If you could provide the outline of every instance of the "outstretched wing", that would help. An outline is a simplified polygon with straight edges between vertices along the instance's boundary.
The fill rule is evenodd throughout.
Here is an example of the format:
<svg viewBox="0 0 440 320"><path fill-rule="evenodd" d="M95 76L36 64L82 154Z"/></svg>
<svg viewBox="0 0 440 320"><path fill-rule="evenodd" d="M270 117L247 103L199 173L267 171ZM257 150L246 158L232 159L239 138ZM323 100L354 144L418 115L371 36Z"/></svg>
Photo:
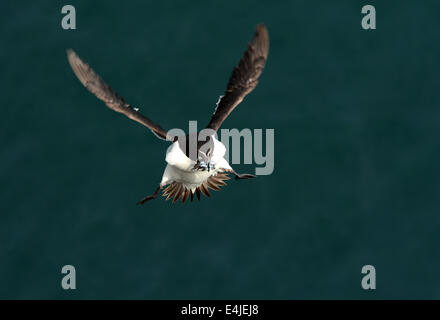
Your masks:
<svg viewBox="0 0 440 320"><path fill-rule="evenodd" d="M265 26L260 23L257 27L253 40L249 44L247 49L239 63L234 69L228 83L226 91L224 95L219 101L216 109L207 128L217 131L223 122L234 109L244 98L248 94L258 85L258 79L261 74L267 59L269 47L269 38L267 30Z"/></svg>
<svg viewBox="0 0 440 320"><path fill-rule="evenodd" d="M72 49L68 49L67 54L68 60L75 74L83 85L98 98L104 102L110 109L125 115L129 118L142 124L148 128L158 137L162 139L173 141L174 137L167 135L167 132L158 125L138 112L138 110L127 103L107 84L102 79L99 75L95 73L93 69L78 56Z"/></svg>

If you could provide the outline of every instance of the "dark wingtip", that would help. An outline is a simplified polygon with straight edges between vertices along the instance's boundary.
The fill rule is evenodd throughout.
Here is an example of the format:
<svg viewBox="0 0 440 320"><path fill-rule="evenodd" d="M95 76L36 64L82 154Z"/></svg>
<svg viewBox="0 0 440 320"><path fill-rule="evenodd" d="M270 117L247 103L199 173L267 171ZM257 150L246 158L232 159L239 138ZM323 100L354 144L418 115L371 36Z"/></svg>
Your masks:
<svg viewBox="0 0 440 320"><path fill-rule="evenodd" d="M269 38L268 31L266 27L263 23L261 23L257 25L255 34L254 38L254 42L255 42L259 43L260 51L261 49L261 54L266 58L267 58L269 49Z"/></svg>
<svg viewBox="0 0 440 320"><path fill-rule="evenodd" d="M76 56L76 54L74 50L70 48L68 48L67 50L66 48L66 53L69 60Z"/></svg>
<svg viewBox="0 0 440 320"><path fill-rule="evenodd" d="M262 36L266 38L268 38L268 30L266 26L262 23L261 23L257 25L256 30L256 35L258 35Z"/></svg>
<svg viewBox="0 0 440 320"><path fill-rule="evenodd" d="M257 32L266 31L267 33L267 28L264 23L259 23L256 28Z"/></svg>

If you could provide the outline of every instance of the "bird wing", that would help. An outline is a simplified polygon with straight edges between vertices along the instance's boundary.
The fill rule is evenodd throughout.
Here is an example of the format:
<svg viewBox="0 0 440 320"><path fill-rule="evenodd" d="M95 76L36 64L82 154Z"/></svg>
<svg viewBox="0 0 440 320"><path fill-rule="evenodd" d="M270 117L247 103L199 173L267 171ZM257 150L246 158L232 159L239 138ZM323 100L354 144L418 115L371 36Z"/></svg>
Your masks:
<svg viewBox="0 0 440 320"><path fill-rule="evenodd" d="M162 139L173 141L175 138L167 134L167 132L158 125L137 111L138 110L125 102L123 98L118 95L107 83L105 83L101 77L71 49L67 49L67 54L68 60L75 74L83 85L98 98L104 102L110 109L125 115L129 118L138 122L150 129L156 136Z"/></svg>
<svg viewBox="0 0 440 320"><path fill-rule="evenodd" d="M249 43L248 47L239 63L234 69L230 77L225 94L222 96L217 104L217 107L207 127L216 131L217 131L223 122L234 109L244 98L248 94L258 85L258 79L261 74L267 59L269 47L269 38L267 30L265 26L260 23L257 27L253 40Z"/></svg>

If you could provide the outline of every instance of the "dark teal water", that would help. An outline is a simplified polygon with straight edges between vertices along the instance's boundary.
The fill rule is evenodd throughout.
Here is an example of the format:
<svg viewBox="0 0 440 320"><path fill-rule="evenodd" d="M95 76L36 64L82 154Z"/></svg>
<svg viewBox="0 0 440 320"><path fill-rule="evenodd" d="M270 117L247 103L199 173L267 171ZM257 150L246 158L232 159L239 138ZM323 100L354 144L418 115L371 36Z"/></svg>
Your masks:
<svg viewBox="0 0 440 320"><path fill-rule="evenodd" d="M99 1L21 1L0 4L1 115L0 120L0 298L134 298L138 299L223 298L288 299L305 298L440 298L439 201L440 55L440 4L436 1L249 1ZM128 101L166 128L187 128L189 119L207 123L219 95L223 93L228 78L259 21L267 25L271 39L270 57L258 87L232 114L224 126L230 128L275 128L275 171L251 181L231 181L226 188L199 203L174 205L159 198L140 208L134 203L154 190L165 166L164 155L168 146L139 125L109 110L81 86L67 64L65 50L72 47L86 60ZM367 32L360 27L362 5L375 4L377 12L377 30ZM361 289L361 268L368 263L377 267L377 290L368 292ZM77 272L77 291L65 291L60 287L62 265L73 264ZM74 4L77 11L77 30L64 31L60 26L62 5ZM236 170L252 172L255 165L240 165Z"/></svg>

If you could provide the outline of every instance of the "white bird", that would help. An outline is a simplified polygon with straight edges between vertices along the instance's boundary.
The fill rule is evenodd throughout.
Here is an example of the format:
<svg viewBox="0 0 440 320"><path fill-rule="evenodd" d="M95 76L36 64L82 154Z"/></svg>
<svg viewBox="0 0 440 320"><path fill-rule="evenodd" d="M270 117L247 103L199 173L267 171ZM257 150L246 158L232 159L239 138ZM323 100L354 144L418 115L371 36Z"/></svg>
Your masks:
<svg viewBox="0 0 440 320"><path fill-rule="evenodd" d="M142 204L147 201L156 198L163 190L163 196L176 202L180 197L184 203L188 197L193 200L195 194L200 201L200 192L210 197L209 189L220 190L220 187L226 185L225 180L229 179L228 174L233 174L236 179L249 179L256 176L249 174L239 174L234 171L224 157L226 149L224 145L214 137L223 122L233 110L256 86L267 59L269 47L269 39L266 27L260 23L257 28L254 36L238 65L234 69L230 77L225 94L219 100L214 113L207 127L199 133L182 136L172 136L158 125L138 112L138 108L133 107L127 103L107 84L102 80L100 76L72 50L68 48L67 53L68 60L75 74L84 86L111 109L121 113L147 127L159 138L172 142L172 145L168 148L165 159L167 164L160 183L155 192L139 201L138 204Z"/></svg>

